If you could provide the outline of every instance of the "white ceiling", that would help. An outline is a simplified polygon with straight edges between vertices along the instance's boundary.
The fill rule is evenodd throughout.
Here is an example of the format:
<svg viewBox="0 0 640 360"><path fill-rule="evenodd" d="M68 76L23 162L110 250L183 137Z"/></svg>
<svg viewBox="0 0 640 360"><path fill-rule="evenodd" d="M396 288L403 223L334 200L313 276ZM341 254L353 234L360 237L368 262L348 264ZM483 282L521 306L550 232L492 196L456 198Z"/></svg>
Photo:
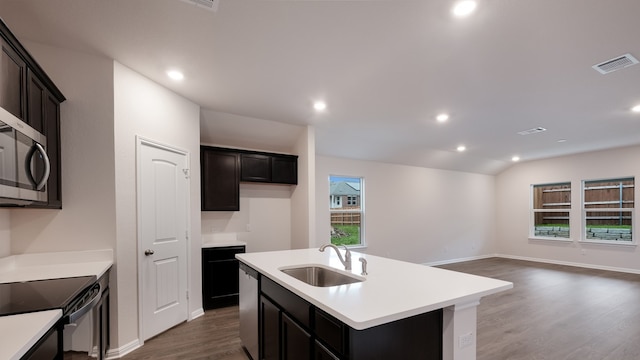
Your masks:
<svg viewBox="0 0 640 360"><path fill-rule="evenodd" d="M263 148L286 148L304 124L315 126L317 154L490 174L495 174L511 165L511 157L518 154L524 161L593 150L640 144L640 115L629 112L630 107L640 103L640 64L602 76L590 66L629 52L640 59L640 0L478 0L478 9L470 18L460 19L450 16L451 0L221 0L216 13L176 0L0 0L0 15L19 38L112 58L203 106L203 138L204 142ZM164 73L173 66L184 71L186 79L174 84ZM327 112L315 115L311 104L318 98L328 103ZM524 137L515 133L540 126L549 131ZM452 118L445 124L435 122L435 115L447 111ZM455 147L464 143L468 150L459 154Z"/></svg>

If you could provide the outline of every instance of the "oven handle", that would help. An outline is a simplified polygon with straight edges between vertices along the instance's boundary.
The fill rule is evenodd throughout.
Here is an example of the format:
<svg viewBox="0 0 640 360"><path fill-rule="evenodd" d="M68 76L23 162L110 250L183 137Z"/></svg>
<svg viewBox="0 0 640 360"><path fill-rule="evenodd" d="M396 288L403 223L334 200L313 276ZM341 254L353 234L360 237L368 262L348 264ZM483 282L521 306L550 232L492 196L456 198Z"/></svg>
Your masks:
<svg viewBox="0 0 640 360"><path fill-rule="evenodd" d="M68 316L67 324L74 323L98 304L101 299L102 291L102 286L98 283L98 290L95 294L94 297L83 306L81 308L70 314Z"/></svg>

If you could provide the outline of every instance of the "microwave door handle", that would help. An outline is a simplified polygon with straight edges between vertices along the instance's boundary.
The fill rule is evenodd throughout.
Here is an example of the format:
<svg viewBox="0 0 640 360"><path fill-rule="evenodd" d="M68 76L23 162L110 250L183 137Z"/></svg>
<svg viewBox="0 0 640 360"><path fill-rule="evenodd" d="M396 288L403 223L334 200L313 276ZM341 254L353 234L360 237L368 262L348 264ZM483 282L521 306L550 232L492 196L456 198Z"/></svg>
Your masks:
<svg viewBox="0 0 640 360"><path fill-rule="evenodd" d="M47 155L45 150L42 145L36 142L33 146L28 155L28 160L26 168L26 172L29 179L38 191L42 189L46 184L50 175L50 161ZM35 179L31 171L31 167L30 165L34 155L35 155L36 151L41 154L44 162L44 173L40 182L36 183Z"/></svg>

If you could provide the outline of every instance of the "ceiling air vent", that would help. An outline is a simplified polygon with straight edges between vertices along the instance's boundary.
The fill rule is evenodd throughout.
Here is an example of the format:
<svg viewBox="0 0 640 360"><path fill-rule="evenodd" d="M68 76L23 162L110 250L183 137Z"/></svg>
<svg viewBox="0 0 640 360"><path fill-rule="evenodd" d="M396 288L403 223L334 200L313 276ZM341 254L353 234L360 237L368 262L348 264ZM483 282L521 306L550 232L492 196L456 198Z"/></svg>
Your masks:
<svg viewBox="0 0 640 360"><path fill-rule="evenodd" d="M204 8L211 11L217 11L219 2L221 0L181 0L181 1L195 5L199 7Z"/></svg>
<svg viewBox="0 0 640 360"><path fill-rule="evenodd" d="M606 74L637 64L639 61L630 54L627 54L611 59L591 67L602 74Z"/></svg>
<svg viewBox="0 0 640 360"><path fill-rule="evenodd" d="M547 130L546 128L540 127L530 129L521 131L516 134L523 135L528 135L543 132Z"/></svg>

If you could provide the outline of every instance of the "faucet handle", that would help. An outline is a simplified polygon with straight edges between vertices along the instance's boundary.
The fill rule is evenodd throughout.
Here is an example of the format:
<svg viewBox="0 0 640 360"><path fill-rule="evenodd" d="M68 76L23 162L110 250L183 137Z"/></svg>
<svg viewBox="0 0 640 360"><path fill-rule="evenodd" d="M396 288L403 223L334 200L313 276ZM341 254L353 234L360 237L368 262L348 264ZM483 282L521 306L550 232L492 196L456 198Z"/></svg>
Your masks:
<svg viewBox="0 0 640 360"><path fill-rule="evenodd" d="M345 258L346 260L350 260L351 258L351 253L347 246L345 245L343 245L343 246L345 250Z"/></svg>

